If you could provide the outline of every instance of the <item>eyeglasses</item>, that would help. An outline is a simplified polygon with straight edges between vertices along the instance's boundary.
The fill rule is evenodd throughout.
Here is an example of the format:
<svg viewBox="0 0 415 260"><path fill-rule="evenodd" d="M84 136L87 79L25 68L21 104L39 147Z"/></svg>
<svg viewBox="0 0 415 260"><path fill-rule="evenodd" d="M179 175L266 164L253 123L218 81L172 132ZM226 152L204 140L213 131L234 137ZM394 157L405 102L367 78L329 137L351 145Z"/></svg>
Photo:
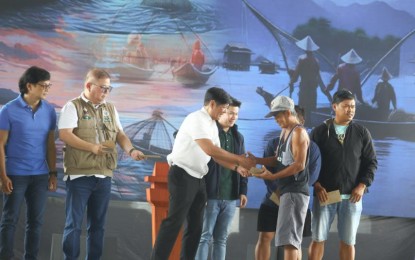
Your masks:
<svg viewBox="0 0 415 260"><path fill-rule="evenodd" d="M111 92L113 88L112 86L108 86L102 85L100 86L94 83L90 83L93 85L100 87L101 92L105 94L106 93L108 92L109 93Z"/></svg>
<svg viewBox="0 0 415 260"><path fill-rule="evenodd" d="M34 85L39 85L40 86L45 90L49 89L50 87L51 89L52 83L46 84L48 83L40 84L42 83L37 83Z"/></svg>

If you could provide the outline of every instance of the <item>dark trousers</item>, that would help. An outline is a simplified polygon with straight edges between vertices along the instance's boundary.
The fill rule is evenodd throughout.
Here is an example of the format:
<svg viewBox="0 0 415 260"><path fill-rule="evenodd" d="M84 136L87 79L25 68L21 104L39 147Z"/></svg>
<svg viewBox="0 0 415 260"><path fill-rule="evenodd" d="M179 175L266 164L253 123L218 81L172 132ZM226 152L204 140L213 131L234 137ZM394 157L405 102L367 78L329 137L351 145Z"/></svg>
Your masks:
<svg viewBox="0 0 415 260"><path fill-rule="evenodd" d="M157 238L153 248L151 260L167 260L170 254L182 226L186 220L186 225L184 229L180 259L185 260L194 260L200 239L203 225L203 218L207 197L205 183L204 179L195 178L189 175L186 171L179 167L174 165L169 169L168 180L168 189L170 194L168 216L161 224Z"/></svg>

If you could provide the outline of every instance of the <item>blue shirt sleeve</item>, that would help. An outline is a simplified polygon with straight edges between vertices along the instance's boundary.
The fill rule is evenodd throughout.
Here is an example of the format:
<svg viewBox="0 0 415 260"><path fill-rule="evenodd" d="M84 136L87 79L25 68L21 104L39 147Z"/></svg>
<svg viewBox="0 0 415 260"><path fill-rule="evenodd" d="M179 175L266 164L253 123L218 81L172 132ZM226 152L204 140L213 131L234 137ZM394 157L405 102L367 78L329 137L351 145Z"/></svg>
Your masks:
<svg viewBox="0 0 415 260"><path fill-rule="evenodd" d="M309 184L310 186L314 184L317 180L318 179L321 167L321 156L319 148L317 144L313 141L310 142L310 147L309 168Z"/></svg>
<svg viewBox="0 0 415 260"><path fill-rule="evenodd" d="M275 152L279 141L279 137L278 137L269 141L263 155L264 158L267 157L275 156ZM271 181L267 180L263 180L266 185L269 192L270 192L274 191L277 187L278 180ZM273 167L266 166L266 168L271 172L273 173L277 170L275 169L277 168Z"/></svg>
<svg viewBox="0 0 415 260"><path fill-rule="evenodd" d="M8 113L7 108L7 104L0 109L0 128L1 130L5 130L9 131L10 129L10 122Z"/></svg>

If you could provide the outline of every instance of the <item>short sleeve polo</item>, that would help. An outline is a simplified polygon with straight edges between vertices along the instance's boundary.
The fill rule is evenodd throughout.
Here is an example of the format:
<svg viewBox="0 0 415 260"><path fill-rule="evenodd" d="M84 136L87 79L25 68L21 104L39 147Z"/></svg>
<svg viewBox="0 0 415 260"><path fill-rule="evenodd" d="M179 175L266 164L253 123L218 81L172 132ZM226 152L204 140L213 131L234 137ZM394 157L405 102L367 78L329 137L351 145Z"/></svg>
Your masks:
<svg viewBox="0 0 415 260"><path fill-rule="evenodd" d="M211 158L210 156L205 153L197 143L196 140L201 139L208 139L212 141L214 145L220 147L220 142L218 134L218 129L215 122L204 108L189 114L184 120L178 132L173 148L172 153L167 156L167 159L170 165L176 165L182 168L190 175L196 178L202 178L208 171L208 167L207 165Z"/></svg>

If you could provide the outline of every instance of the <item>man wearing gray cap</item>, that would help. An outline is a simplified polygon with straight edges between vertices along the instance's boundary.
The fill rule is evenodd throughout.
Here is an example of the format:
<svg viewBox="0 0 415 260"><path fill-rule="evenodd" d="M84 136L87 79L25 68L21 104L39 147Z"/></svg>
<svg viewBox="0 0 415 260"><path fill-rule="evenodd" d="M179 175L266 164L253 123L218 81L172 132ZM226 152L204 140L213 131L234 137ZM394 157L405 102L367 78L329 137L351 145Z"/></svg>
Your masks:
<svg viewBox="0 0 415 260"><path fill-rule="evenodd" d="M264 158L257 158L251 155L255 160L257 164L261 164L267 166L276 166L279 161L283 166L282 170L274 173L269 172L265 167L263 173L256 175L256 177L268 180L280 179L277 186L280 196L280 202L275 241L275 246L284 246L284 259L297 259L300 254L302 236L309 199L308 181L309 177L307 169L308 161L308 155L309 139L307 131L302 127L296 115L293 99L285 96L277 96L271 103L271 110L265 117L274 117L279 126L283 129L277 147L276 156Z"/></svg>

